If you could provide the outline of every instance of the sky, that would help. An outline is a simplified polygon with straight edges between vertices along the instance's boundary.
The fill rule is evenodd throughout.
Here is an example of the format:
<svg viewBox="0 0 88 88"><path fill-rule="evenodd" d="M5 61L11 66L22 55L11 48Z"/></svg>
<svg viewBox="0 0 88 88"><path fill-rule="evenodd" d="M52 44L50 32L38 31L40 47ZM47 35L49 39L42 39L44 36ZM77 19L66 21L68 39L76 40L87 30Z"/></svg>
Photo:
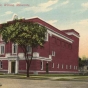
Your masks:
<svg viewBox="0 0 88 88"><path fill-rule="evenodd" d="M80 36L79 49L79 57L84 57L84 55L87 59L88 57L88 0L0 0L0 23L2 23L6 22L10 20L12 20L13 15L16 14L17 14L19 18L27 18L38 17L49 23L57 28L61 30L70 29L75 29L78 33L79 31ZM20 6L17 5L20 4Z"/></svg>

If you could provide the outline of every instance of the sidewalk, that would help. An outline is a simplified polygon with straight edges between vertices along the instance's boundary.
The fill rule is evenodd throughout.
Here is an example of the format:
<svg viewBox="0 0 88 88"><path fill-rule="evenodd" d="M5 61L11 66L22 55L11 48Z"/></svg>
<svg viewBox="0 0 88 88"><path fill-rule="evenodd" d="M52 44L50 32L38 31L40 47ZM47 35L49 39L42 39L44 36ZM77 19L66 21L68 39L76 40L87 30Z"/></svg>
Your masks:
<svg viewBox="0 0 88 88"><path fill-rule="evenodd" d="M22 79L13 79L9 78L11 79L7 78L0 78L0 84L1 82L2 86L0 86L0 88L88 88L88 82L78 81L60 81L46 80L36 80Z"/></svg>

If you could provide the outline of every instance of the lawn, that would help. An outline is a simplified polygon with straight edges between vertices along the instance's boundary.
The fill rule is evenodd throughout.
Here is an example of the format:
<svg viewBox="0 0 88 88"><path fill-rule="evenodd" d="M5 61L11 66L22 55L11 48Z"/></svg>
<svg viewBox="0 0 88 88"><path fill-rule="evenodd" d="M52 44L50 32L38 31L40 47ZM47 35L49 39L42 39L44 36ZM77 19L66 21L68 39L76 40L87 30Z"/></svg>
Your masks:
<svg viewBox="0 0 88 88"><path fill-rule="evenodd" d="M26 74L0 74L0 78L7 78L20 79L24 79L37 80L47 80L60 81L88 81L88 76L86 76L75 74L43 74L35 75L31 74L29 79L28 77L27 79Z"/></svg>

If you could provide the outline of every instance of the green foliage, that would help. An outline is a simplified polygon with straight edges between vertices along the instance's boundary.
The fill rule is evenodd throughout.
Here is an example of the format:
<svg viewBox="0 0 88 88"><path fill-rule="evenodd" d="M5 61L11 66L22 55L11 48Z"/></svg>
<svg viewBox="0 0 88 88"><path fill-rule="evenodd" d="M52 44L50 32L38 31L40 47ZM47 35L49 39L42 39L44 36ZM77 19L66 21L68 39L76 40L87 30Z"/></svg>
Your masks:
<svg viewBox="0 0 88 88"><path fill-rule="evenodd" d="M28 46L29 45L35 47L40 46L38 45L43 46L45 37L45 34L47 30L44 26L40 26L39 24L30 22L18 21L16 20L12 23L7 23L3 24L1 28L0 27L0 32L2 35L2 37L5 42L9 42L10 41L14 43L17 43L19 45L23 45Z"/></svg>
<svg viewBox="0 0 88 88"><path fill-rule="evenodd" d="M23 21L22 19L20 20L15 20L12 22L2 24L1 29L0 27L0 32L4 41L4 42L8 43L9 41L13 43L17 43L22 49L24 53L26 62L27 64L27 77L29 77L29 70L31 63L33 55L33 49L34 47L43 46L43 45L45 41L45 34L47 31L47 29L43 26L42 26L37 23ZM31 59L29 60L28 56L28 52L27 48L29 45L32 49L31 55Z"/></svg>
<svg viewBox="0 0 88 88"><path fill-rule="evenodd" d="M79 58L79 67L81 67L86 66L88 62L86 61L88 60Z"/></svg>

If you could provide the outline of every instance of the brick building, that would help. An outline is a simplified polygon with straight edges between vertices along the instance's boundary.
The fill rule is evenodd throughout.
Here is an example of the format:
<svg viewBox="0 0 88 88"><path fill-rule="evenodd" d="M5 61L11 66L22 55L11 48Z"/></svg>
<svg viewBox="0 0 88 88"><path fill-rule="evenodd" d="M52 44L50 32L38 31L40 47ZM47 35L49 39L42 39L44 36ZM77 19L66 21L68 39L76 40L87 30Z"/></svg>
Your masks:
<svg viewBox="0 0 88 88"><path fill-rule="evenodd" d="M47 29L46 40L45 38L46 43L44 44L44 48L39 47L34 49L33 52L33 58L32 63L30 68L30 72L33 73L77 73L78 71L78 59L79 43L79 33L74 30L75 29L64 30L62 31L56 28L44 21L38 18L34 18L30 19L25 19L27 22L30 21L36 22L40 24L41 25L45 26ZM9 73L25 73L26 71L26 63L23 52L22 51L20 47L16 44L14 44L10 42L6 44L3 41L1 37L0 38L0 72ZM31 50L31 48L29 51L30 54Z"/></svg>

